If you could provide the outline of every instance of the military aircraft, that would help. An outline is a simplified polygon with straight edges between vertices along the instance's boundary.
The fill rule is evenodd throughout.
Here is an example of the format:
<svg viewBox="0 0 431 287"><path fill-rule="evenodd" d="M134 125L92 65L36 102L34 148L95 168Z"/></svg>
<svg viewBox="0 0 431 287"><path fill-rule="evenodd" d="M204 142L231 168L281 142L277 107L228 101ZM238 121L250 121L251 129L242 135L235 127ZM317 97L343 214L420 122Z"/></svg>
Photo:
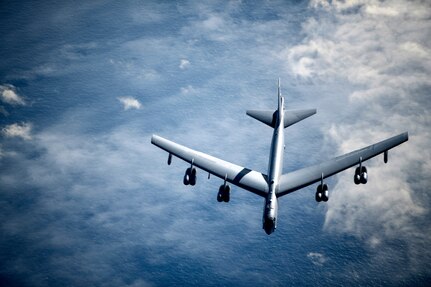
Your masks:
<svg viewBox="0 0 431 287"><path fill-rule="evenodd" d="M344 170L357 165L353 178L355 184L366 184L368 180L368 172L363 163L369 159L383 153L385 164L388 160L388 150L408 140L408 133L405 132L377 143L351 152L334 158L325 162L284 174L282 175L284 146L284 129L316 113L316 109L292 110L284 110L284 98L281 94L279 78L278 83L278 110L248 110L246 114L273 128L273 135L270 150L268 172L264 174L214 157L178 144L156 135L152 136L151 143L168 152L168 165L171 164L173 155L189 163L190 167L186 169L183 180L183 184L194 186L196 182L198 168L208 172L208 179L211 173L225 181L218 190L217 198L218 202L229 202L231 189L230 183L265 198L263 217L263 228L268 235L274 232L277 226L278 198L315 183L319 183L315 195L315 201L320 202L327 202L329 195L329 189L324 179Z"/></svg>

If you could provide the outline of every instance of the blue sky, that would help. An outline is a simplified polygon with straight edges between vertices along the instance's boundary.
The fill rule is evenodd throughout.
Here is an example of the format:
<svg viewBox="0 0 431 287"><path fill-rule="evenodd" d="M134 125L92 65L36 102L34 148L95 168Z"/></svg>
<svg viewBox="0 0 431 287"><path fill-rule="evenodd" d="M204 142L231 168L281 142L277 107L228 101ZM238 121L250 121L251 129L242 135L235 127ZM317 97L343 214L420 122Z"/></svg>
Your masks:
<svg viewBox="0 0 431 287"><path fill-rule="evenodd" d="M431 166L430 135L431 10L428 4L417 1L353 1L345 2L317 0L313 1L262 1L152 2L148 1L4 2L0 4L0 215L0 281L2 286L67 286L262 285L266 286L305 285L426 285L430 278L431 203L429 193ZM286 130L285 172L316 163L408 130L410 140L389 153L389 165L379 157L368 162L370 181L365 187L353 185L353 169L328 179L330 198L326 205L314 202L315 185L281 198L278 230L268 237L261 228L262 199L234 187L230 204L219 204L215 199L221 180L198 173L198 184L193 188L182 186L182 177L187 165L176 158L168 168L166 154L150 144L151 135L156 134L218 157L266 173L271 133L269 128L245 115L246 109L276 108L276 81L280 77L287 108L318 108L316 115Z"/></svg>

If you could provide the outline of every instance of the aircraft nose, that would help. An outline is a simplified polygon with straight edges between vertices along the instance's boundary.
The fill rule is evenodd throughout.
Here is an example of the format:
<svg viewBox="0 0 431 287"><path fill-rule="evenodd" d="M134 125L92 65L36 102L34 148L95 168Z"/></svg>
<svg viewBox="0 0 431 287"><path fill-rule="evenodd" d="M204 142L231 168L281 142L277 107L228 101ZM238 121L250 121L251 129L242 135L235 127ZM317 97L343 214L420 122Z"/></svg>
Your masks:
<svg viewBox="0 0 431 287"><path fill-rule="evenodd" d="M265 230L266 234L270 235L270 234L274 232L275 228L275 223L273 219L267 218L266 217L263 228Z"/></svg>

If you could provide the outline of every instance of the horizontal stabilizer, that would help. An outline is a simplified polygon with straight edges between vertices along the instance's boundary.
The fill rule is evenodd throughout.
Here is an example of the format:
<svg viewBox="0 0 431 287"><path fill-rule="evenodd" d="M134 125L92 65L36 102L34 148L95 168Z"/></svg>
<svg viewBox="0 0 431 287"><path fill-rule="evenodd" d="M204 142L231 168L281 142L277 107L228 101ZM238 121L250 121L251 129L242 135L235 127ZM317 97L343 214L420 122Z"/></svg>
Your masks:
<svg viewBox="0 0 431 287"><path fill-rule="evenodd" d="M304 110L286 110L284 113L284 126L285 128L294 124L306 118L315 114L316 113L316 109L308 109Z"/></svg>
<svg viewBox="0 0 431 287"><path fill-rule="evenodd" d="M294 124L316 113L316 109L308 109L304 110L288 110L284 111L284 126L285 128ZM277 111L271 110L247 110L246 114L266 124L271 127L275 127L277 120Z"/></svg>
<svg viewBox="0 0 431 287"><path fill-rule="evenodd" d="M248 110L247 109L246 114L266 124L271 127L274 127L276 123L276 112L273 110Z"/></svg>

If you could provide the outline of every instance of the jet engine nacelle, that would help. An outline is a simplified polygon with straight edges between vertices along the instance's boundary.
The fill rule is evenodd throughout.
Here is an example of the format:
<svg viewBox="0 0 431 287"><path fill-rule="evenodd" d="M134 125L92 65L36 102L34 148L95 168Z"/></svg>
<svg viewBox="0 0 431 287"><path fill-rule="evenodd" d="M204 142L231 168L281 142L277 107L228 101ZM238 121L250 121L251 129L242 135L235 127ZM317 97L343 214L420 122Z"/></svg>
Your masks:
<svg viewBox="0 0 431 287"><path fill-rule="evenodd" d="M323 183L324 184L319 184L316 191L315 198L317 202L322 202L320 201L327 202L329 198L329 190L327 184Z"/></svg>
<svg viewBox="0 0 431 287"><path fill-rule="evenodd" d="M226 184L224 184L220 186L219 191L217 195L217 201L220 202L226 202L226 203L230 201L230 193L231 189L230 185Z"/></svg>
<svg viewBox="0 0 431 287"><path fill-rule="evenodd" d="M354 183L358 185L359 184L366 184L368 180L368 175L367 170L365 166L360 166L362 167L357 167L355 171L354 179Z"/></svg>
<svg viewBox="0 0 431 287"><path fill-rule="evenodd" d="M193 168L188 168L185 173L183 181L184 185L190 185L194 186L196 184L197 176L196 177L197 172L196 168L192 167Z"/></svg>

